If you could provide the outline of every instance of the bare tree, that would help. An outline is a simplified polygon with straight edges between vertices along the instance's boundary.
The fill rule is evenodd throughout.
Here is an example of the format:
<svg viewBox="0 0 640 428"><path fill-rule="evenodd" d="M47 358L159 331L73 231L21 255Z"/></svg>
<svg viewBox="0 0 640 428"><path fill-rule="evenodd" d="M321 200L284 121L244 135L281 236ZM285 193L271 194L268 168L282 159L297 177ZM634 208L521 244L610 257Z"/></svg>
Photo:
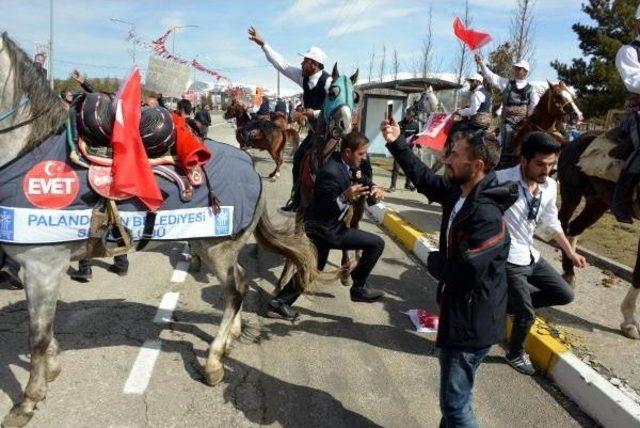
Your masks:
<svg viewBox="0 0 640 428"><path fill-rule="evenodd" d="M455 62L457 82L462 82L463 76L467 74L469 70L470 62L469 53L470 53L469 49L466 44L461 41L458 41L459 49ZM469 0L465 0L465 8L463 21L466 27L470 27L472 20L470 13ZM455 108L459 107L458 106L458 96L459 91L456 91L454 102Z"/></svg>
<svg viewBox="0 0 640 428"><path fill-rule="evenodd" d="M396 48L394 48L393 55L393 62L392 67L394 75L394 80L398 80L399 66L400 66L399 62L398 53Z"/></svg>
<svg viewBox="0 0 640 428"><path fill-rule="evenodd" d="M368 67L368 80L369 84L372 80L373 76L373 70L375 59L375 46L372 50L370 60Z"/></svg>
<svg viewBox="0 0 640 428"><path fill-rule="evenodd" d="M433 58L433 25L433 8L432 3L429 8L428 17L427 29L425 37L423 41L422 49L421 66L421 77L425 78L427 77L427 73L431 71L432 62Z"/></svg>
<svg viewBox="0 0 640 428"><path fill-rule="evenodd" d="M522 59L531 61L535 50L534 44L534 33L535 29L534 16L534 8L536 0L516 0L516 5L513 11L510 26L510 43L513 49L513 61L524 60Z"/></svg>
<svg viewBox="0 0 640 428"><path fill-rule="evenodd" d="M383 45L382 56L380 61L379 78L380 82L382 82L384 77L384 75L386 68L386 63L385 65L386 59L386 45Z"/></svg>

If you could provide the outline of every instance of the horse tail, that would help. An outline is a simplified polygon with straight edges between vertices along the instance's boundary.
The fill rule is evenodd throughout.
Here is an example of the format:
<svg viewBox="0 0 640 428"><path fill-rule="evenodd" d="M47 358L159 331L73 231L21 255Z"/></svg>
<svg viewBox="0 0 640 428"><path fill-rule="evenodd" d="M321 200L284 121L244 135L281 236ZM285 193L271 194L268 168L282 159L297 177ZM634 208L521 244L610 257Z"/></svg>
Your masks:
<svg viewBox="0 0 640 428"><path fill-rule="evenodd" d="M322 275L317 268L317 250L313 244L303 231L296 232L292 226L277 226L272 223L265 206L262 214L258 222L255 232L255 236L259 244L269 250L282 255L286 257L297 269L295 276L297 286L303 291L309 290L316 281Z"/></svg>
<svg viewBox="0 0 640 428"><path fill-rule="evenodd" d="M293 129L289 128L285 131L286 142L290 143L292 150L292 154L293 152L294 154L298 147L300 142L300 138L298 132Z"/></svg>

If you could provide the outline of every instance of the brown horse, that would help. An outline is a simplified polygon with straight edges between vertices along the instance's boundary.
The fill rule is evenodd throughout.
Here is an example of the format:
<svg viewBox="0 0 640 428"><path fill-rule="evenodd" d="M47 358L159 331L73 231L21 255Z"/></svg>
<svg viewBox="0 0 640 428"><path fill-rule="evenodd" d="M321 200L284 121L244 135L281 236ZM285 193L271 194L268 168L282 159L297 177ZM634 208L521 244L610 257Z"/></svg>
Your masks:
<svg viewBox="0 0 640 428"><path fill-rule="evenodd" d="M563 145L567 142L564 136L559 129L562 123L563 117L571 113L575 113L581 120L582 114L576 105L571 94L568 90L563 81L556 84L548 83L549 87L542 96L539 101L532 114L521 122L517 128L511 141L508 148L503 151L498 169L511 167L519 163L520 159L520 148L525 136L531 132L537 131L546 132Z"/></svg>
<svg viewBox="0 0 640 428"><path fill-rule="evenodd" d="M559 218L565 232L575 244L579 235L599 220L610 207L615 186L614 182L586 175L577 164L582 154L596 138L596 133L586 134L575 141L566 144L561 152L558 163L558 176L562 203L559 212ZM635 319L636 304L640 290L640 241L638 247L638 252L632 278L632 287L627 294L621 305L623 320L620 327L623 335L629 338L640 340L640 323ZM576 281L573 264L564 253L562 265L565 279L572 284ZM583 198L587 201L585 206L576 218L571 220L573 214Z"/></svg>
<svg viewBox="0 0 640 428"><path fill-rule="evenodd" d="M266 150L274 161L276 166L273 172L268 177L275 180L278 177L281 166L284 161L283 156L283 151L288 141L295 150L299 143L299 138L298 133L293 130L288 128L286 117L276 115L271 122L274 126L274 131L267 135L258 128L254 133L255 136L251 137L251 145L245 138L244 127L249 123L251 119L247 111L247 108L234 98L223 115L225 119L235 118L237 127L236 134L236 139L240 145L241 149L255 148L259 150Z"/></svg>
<svg viewBox="0 0 640 428"><path fill-rule="evenodd" d="M292 122L297 126L297 129L298 133L307 132L308 132L309 128L309 122L303 110L295 110L293 114L293 118Z"/></svg>

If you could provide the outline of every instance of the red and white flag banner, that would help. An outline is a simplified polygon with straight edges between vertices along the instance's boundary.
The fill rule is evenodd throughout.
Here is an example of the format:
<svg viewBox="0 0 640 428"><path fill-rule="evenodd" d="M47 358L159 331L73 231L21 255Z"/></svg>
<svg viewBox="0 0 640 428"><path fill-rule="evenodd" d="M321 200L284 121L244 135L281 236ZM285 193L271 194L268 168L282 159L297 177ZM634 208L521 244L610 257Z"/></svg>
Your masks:
<svg viewBox="0 0 640 428"><path fill-rule="evenodd" d="M453 24L453 28L455 36L466 45L471 51L475 51L486 45L492 41L492 38L490 34L477 31L473 29L467 28L460 18L456 17Z"/></svg>
<svg viewBox="0 0 640 428"><path fill-rule="evenodd" d="M448 135L453 125L453 115L449 113L432 113L429 117L424 131L418 134L411 144L418 144L427 147L440 154L444 151L444 149Z"/></svg>

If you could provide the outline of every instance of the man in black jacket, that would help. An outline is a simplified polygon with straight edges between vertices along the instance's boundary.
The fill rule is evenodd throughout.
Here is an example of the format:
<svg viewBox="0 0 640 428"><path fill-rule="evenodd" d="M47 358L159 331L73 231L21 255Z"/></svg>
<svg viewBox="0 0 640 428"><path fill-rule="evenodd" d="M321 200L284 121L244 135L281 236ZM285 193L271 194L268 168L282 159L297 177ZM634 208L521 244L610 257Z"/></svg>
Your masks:
<svg viewBox="0 0 640 428"><path fill-rule="evenodd" d="M368 138L355 130L343 140L340 153L335 153L325 164L316 177L312 201L308 209L305 231L318 250L318 269L322 270L326 264L330 249L351 250L362 250L362 255L356 267L351 273L353 284L350 291L352 301L361 302L371 302L383 297L381 292L369 289L366 285L367 279L384 249L384 242L378 235L357 229L347 228L343 220L351 203L362 197L367 197L368 202L375 203L383 197L384 192L373 183L359 168L366 157L369 144ZM270 303L267 315L292 320L299 314L291 307L300 294L293 278Z"/></svg>
<svg viewBox="0 0 640 428"><path fill-rule="evenodd" d="M499 185L493 170L499 160L500 152L498 140L483 131L455 136L451 152L445 160L446 177L438 176L425 166L412 151L401 135L400 127L392 120L381 124L388 148L419 192L442 205L443 216L440 234L440 251L431 253L428 260L429 271L440 283L438 292L440 307L440 320L436 345L440 348L441 382L440 387L441 427L477 427L472 407L472 390L475 372L492 345L504 340L507 298L506 265L510 239L502 214L518 199L518 185L510 181Z"/></svg>

